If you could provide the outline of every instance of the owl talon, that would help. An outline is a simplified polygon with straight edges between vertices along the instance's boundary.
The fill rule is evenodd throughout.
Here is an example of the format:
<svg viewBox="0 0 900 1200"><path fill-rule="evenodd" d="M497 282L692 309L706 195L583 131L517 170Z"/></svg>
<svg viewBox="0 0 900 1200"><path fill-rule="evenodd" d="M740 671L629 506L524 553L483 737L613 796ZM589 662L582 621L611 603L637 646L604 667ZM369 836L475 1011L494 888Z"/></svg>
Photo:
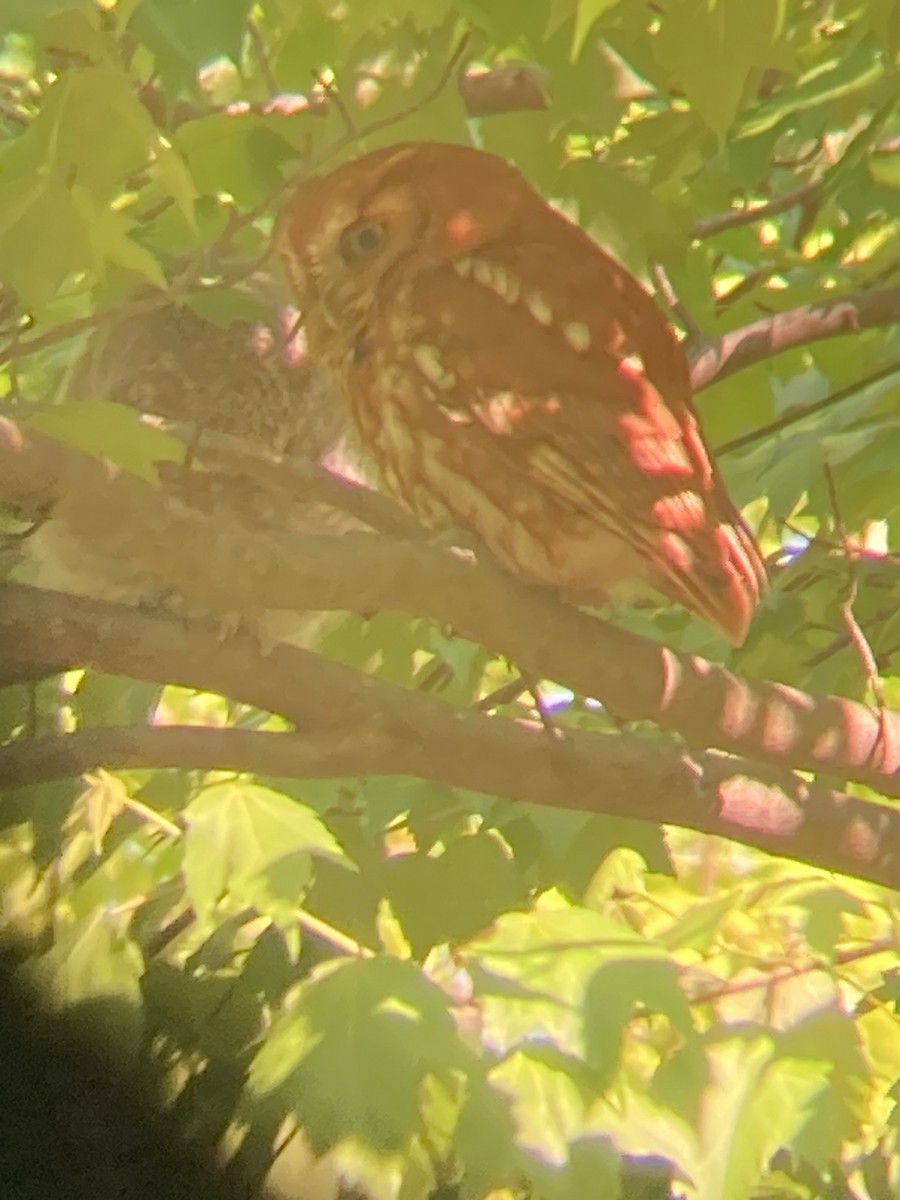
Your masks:
<svg viewBox="0 0 900 1200"><path fill-rule="evenodd" d="M445 549L475 556L479 549L478 539L469 531L458 527L452 527L436 530L423 529L423 539L427 545L440 549Z"/></svg>
<svg viewBox="0 0 900 1200"><path fill-rule="evenodd" d="M281 642L280 638L267 629L264 621L249 618L244 614L236 611L217 616L215 621L217 640L223 643L239 635L244 635L252 639L259 654L263 657L269 657Z"/></svg>
<svg viewBox="0 0 900 1200"><path fill-rule="evenodd" d="M215 617L216 636L218 641L223 643L235 637L244 628L242 615L237 612L226 612Z"/></svg>

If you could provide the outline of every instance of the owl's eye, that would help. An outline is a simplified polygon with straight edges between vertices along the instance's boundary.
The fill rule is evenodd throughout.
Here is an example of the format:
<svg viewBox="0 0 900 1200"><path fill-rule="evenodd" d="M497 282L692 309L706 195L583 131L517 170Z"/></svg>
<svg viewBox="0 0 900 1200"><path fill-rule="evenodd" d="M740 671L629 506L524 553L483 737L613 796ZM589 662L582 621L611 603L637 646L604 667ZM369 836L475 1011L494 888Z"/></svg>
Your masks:
<svg viewBox="0 0 900 1200"><path fill-rule="evenodd" d="M341 256L347 264L352 264L364 258L378 250L384 240L385 228L383 224L374 222L362 222L346 227L340 238L339 249Z"/></svg>

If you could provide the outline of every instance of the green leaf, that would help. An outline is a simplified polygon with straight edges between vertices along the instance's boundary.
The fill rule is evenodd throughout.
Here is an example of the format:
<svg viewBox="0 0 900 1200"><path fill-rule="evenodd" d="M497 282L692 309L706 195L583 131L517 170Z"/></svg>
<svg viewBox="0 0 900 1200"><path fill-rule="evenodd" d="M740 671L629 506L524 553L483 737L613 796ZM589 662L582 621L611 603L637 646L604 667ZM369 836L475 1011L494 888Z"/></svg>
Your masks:
<svg viewBox="0 0 900 1200"><path fill-rule="evenodd" d="M74 184L70 191L72 209L82 220L88 235L95 270L100 276L108 263L123 268L161 289L165 289L167 282L163 269L151 252L127 236L136 224L122 213L111 209L97 209L89 192Z"/></svg>
<svg viewBox="0 0 900 1200"><path fill-rule="evenodd" d="M155 480L157 476L156 463L161 460L182 461L184 454L184 444L157 428L145 424L135 410L109 401L88 399L69 402L42 409L27 417L24 424L93 454L107 458L126 470L143 478Z"/></svg>
<svg viewBox="0 0 900 1200"><path fill-rule="evenodd" d="M40 309L56 291L63 279L72 272L85 268L93 261L88 231L73 209L70 196L57 176L43 172L32 178L15 178L0 184L0 279L17 293L23 305L29 309Z"/></svg>
<svg viewBox="0 0 900 1200"><path fill-rule="evenodd" d="M261 785L241 781L210 786L186 810L187 831L185 836L184 873L190 898L201 919L207 918L226 891L249 903L259 904L274 915L283 916L298 907L311 873L311 857L323 857L345 866L352 866L331 833L311 810Z"/></svg>
<svg viewBox="0 0 900 1200"><path fill-rule="evenodd" d="M198 190L187 166L183 159L166 140L158 137L153 146L153 173L158 180L164 193L172 196L180 210L191 225L195 225L195 202L198 197Z"/></svg>
<svg viewBox="0 0 900 1200"><path fill-rule="evenodd" d="M655 935L660 944L673 949L680 947L689 947L696 950L705 951L718 933L721 922L735 907L735 895L731 891L692 905L669 926L656 930Z"/></svg>
<svg viewBox="0 0 900 1200"><path fill-rule="evenodd" d="M758 0L751 6L744 0L674 0L667 8L655 41L658 60L722 144L741 106L749 75L754 68L770 66L771 50L780 25L779 0Z"/></svg>
<svg viewBox="0 0 900 1200"><path fill-rule="evenodd" d="M594 24L604 13L617 5L621 0L578 0L571 51L571 58L573 62L578 59Z"/></svg>
<svg viewBox="0 0 900 1200"><path fill-rule="evenodd" d="M885 155L874 154L868 158L868 166L871 177L879 184L894 188L900 188L900 154L893 153Z"/></svg>
<svg viewBox="0 0 900 1200"><path fill-rule="evenodd" d="M796 85L780 89L772 99L760 106L740 123L734 132L736 138L755 136L775 127L785 118L795 113L820 107L825 104L863 92L881 79L885 73L884 52L877 42L867 39L845 54L837 53L827 62L819 65L801 78Z"/></svg>
<svg viewBox="0 0 900 1200"><path fill-rule="evenodd" d="M569 20L577 13L578 0L548 0L548 14L545 35L548 40ZM471 8L471 4L467 4L466 8Z"/></svg>
<svg viewBox="0 0 900 1200"><path fill-rule="evenodd" d="M195 85L198 68L219 55L227 56L235 62L240 62L240 48L252 0L142 0L131 19L129 30L155 54L157 70L166 86L176 93L184 85Z"/></svg>
<svg viewBox="0 0 900 1200"><path fill-rule="evenodd" d="M661 957L621 954L598 966L587 989L584 1002L585 1036L585 1057L597 1070L602 1080L610 1082L618 1065L620 1044L624 1030L638 1005L655 1014L665 1015L682 1037L690 1042L694 1034L690 1009L680 986L678 969L674 963Z"/></svg>
<svg viewBox="0 0 900 1200"><path fill-rule="evenodd" d="M526 903L527 891L518 878L512 862L495 837L483 834L454 839L440 856L413 854L399 856L385 865L384 878L385 894L416 954L424 955L432 946L447 942L454 943L487 927L494 918L505 910Z"/></svg>
<svg viewBox="0 0 900 1200"><path fill-rule="evenodd" d="M130 680L93 671L89 671L84 674L71 698L72 710L80 727L119 725L124 726L145 723L159 698L161 688L157 684L141 680Z"/></svg>
<svg viewBox="0 0 900 1200"><path fill-rule="evenodd" d="M586 1120L586 1135L596 1138L608 1138L621 1153L641 1157L661 1157L680 1168L684 1178L690 1178L697 1152L697 1140L686 1116L660 1103L646 1089L622 1087L611 1097L603 1096L598 1098ZM651 1196L657 1195L657 1191L650 1191ZM659 1191L665 1197L665 1191Z"/></svg>
<svg viewBox="0 0 900 1200"><path fill-rule="evenodd" d="M185 162L193 183L199 193L214 195L221 192L231 194L239 205L249 207L261 202L281 180L281 164L295 158L295 151L276 130L274 121L251 113L214 113L183 124L173 135L174 146Z"/></svg>
<svg viewBox="0 0 900 1200"><path fill-rule="evenodd" d="M760 1181L772 1155L783 1145L788 1145L812 1115L828 1084L827 1056L823 1047L822 1061L816 1062L774 1057L772 1042L765 1034L724 1035L708 1044L709 1073L700 1116L701 1153L692 1173L699 1200L746 1200Z"/></svg>
<svg viewBox="0 0 900 1200"><path fill-rule="evenodd" d="M96 9L92 0L4 0L4 23L7 29L23 31L37 30L47 18L67 9L82 9L88 16Z"/></svg>
<svg viewBox="0 0 900 1200"><path fill-rule="evenodd" d="M128 176L146 163L156 131L149 114L136 97L134 85L118 59L115 43L109 36L97 32L83 14L66 11L48 32L56 46L88 57L88 65L65 71L48 90L37 118L24 137L40 140L46 166L68 181L75 181L89 192L99 204L109 202Z"/></svg>
<svg viewBox="0 0 900 1200"><path fill-rule="evenodd" d="M556 1168L567 1164L570 1144L583 1132L584 1120L591 1094L590 1089L578 1087L577 1077L582 1064L570 1061L550 1047L534 1046L514 1051L488 1073L490 1084L509 1097L511 1114L515 1125L517 1144L535 1157Z"/></svg>
<svg viewBox="0 0 900 1200"><path fill-rule="evenodd" d="M682 206L659 194L647 184L604 162L581 160L567 165L560 176L559 193L574 197L578 205L579 223L606 248L639 275L645 270L648 260L678 261L684 254L689 238L689 215Z"/></svg>
<svg viewBox="0 0 900 1200"><path fill-rule="evenodd" d="M485 1041L502 1053L534 1038L550 1041L567 1054L591 1061L605 1076L610 1074L618 1061L622 1030L639 1002L666 1014L679 1029L688 1034L692 1026L686 1003L677 986L677 971L662 949L611 918L585 909L565 908L554 911L508 913L496 920L490 934L467 944L461 956L473 978L480 1001Z"/></svg>
<svg viewBox="0 0 900 1200"><path fill-rule="evenodd" d="M872 1068L878 1062L878 1053L871 1056L863 1028L858 1028L852 1014L841 1010L836 1001L819 1008L787 1030L779 1045L780 1053L793 1060L821 1064L827 1075L827 1085L818 1096L795 1143L799 1152L810 1162L824 1168L842 1140L851 1140L858 1135L860 1120L860 1099L865 1090L875 1083ZM879 1043L886 1051L883 1080L900 1078L899 1046L897 1021L880 1008L874 1008L865 1019L873 1018L872 1033L878 1028L883 1039Z"/></svg>
<svg viewBox="0 0 900 1200"><path fill-rule="evenodd" d="M260 1096L278 1092L302 1120L307 1137L317 1152L351 1131L382 1151L396 1150L421 1128L420 1087L430 1073L449 1084L466 1060L443 993L423 977L417 965L388 957L339 963L313 977L300 991L294 1006L279 1017L251 1066L248 1083L251 1094Z"/></svg>
<svg viewBox="0 0 900 1200"><path fill-rule="evenodd" d="M128 236L134 224L123 213L110 210L109 204L125 186L129 176L145 165L155 147L157 175L189 216L193 204L192 184L173 152L160 142L150 115L135 95L135 86L120 61L115 40L98 28L96 12L70 7L56 13L45 23L44 36L56 51L73 55L79 64L59 74L45 94L37 116L1 156L4 179L0 189L0 272L8 286L14 287L27 307L40 308L72 271L91 270L102 275L110 263L124 268L161 287L164 274L153 256Z"/></svg>
<svg viewBox="0 0 900 1200"><path fill-rule="evenodd" d="M435 654L437 660L452 671L453 678L451 687L441 687L441 694L447 700L454 702L470 702L474 699L473 691L483 675L487 655L483 647L457 635L449 634L430 623L423 631L424 639Z"/></svg>
<svg viewBox="0 0 900 1200"><path fill-rule="evenodd" d="M329 628L321 642L321 650L328 656L348 665L376 673L386 681L409 686L414 678L414 660L416 653L432 643L431 629L427 623L398 613L383 612L364 619L354 614L348 614Z"/></svg>
<svg viewBox="0 0 900 1200"><path fill-rule="evenodd" d="M91 1006L92 1034L102 1029L111 1042L111 1049L136 1050L142 1026L142 1002L140 981L143 973L143 958L136 945L120 935L107 911L101 910L59 935L53 949L36 962L39 976L56 1005L63 1007L79 1004ZM103 1043L98 1036L98 1048Z"/></svg>

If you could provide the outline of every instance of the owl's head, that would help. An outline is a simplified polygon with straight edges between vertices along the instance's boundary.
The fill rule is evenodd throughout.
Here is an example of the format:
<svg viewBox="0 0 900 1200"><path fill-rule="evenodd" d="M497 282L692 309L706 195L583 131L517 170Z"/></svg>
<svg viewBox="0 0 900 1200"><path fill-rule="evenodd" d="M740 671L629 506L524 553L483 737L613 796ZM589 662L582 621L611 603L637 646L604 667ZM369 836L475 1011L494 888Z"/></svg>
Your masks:
<svg viewBox="0 0 900 1200"><path fill-rule="evenodd" d="M414 273L498 241L533 195L518 172L499 157L462 145L411 142L393 145L337 167L331 173L304 181L288 202L277 224L275 240L301 308L319 308L333 327L344 327L396 283Z"/></svg>

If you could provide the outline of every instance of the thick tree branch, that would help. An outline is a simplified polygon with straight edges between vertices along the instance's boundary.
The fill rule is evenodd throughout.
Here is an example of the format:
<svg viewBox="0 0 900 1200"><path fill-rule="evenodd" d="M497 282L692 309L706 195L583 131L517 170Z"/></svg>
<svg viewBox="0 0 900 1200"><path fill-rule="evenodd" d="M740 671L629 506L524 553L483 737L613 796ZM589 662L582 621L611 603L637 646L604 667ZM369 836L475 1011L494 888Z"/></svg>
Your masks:
<svg viewBox="0 0 900 1200"><path fill-rule="evenodd" d="M892 851L900 831L900 814L870 801L855 799L762 764L712 753L687 756L675 745L626 734L598 734L568 731L561 740L549 740L541 727L454 709L437 700L374 680L309 652L281 646L263 657L249 635L238 635L224 644L211 631L156 614L25 588L10 588L2 598L0 637L9 645L15 636L18 657L39 648L46 628L54 629L54 648L65 662L88 662L106 671L216 691L287 716L299 729L296 735L230 729L92 729L66 736L18 742L0 749L0 789L45 781L104 765L113 769L127 766L236 769L267 775L303 777L403 774L533 803L679 825L736 839L769 851L900 887L900 863Z"/></svg>
<svg viewBox="0 0 900 1200"><path fill-rule="evenodd" d="M207 430L193 454L194 461L221 473L233 480L247 481L282 506L309 501L319 502L352 516L364 525L381 532L410 537L427 536L427 532L408 513L393 501L356 481L334 473L318 463L296 458L281 458L253 445L238 437ZM184 480L188 477L187 468L177 468L175 473ZM161 475L172 471L167 463ZM173 430L180 435L184 432L174 425Z"/></svg>
<svg viewBox="0 0 900 1200"><path fill-rule="evenodd" d="M550 679L601 700L623 719L648 719L679 733L695 748L716 747L778 764L860 780L888 795L900 796L900 713L885 713L839 697L809 695L779 684L744 680L706 660L676 652L559 603L543 591L520 584L495 567L436 544L360 533L333 538L254 533L234 525L224 525L186 507L171 505L146 481L113 471L103 462L45 437L26 434L11 421L0 421L0 496L32 512L48 509L96 552L125 563L210 610L254 617L269 609L305 610L398 611L435 619L508 658L530 677ZM21 661L19 634L0 629L0 648L10 662ZM47 644L30 647L32 658L47 661Z"/></svg>
<svg viewBox="0 0 900 1200"><path fill-rule="evenodd" d="M691 377L694 391L698 392L740 370L773 357L787 350L821 340L900 322L900 286L844 295L770 316L725 334L712 343L696 348L691 355Z"/></svg>

